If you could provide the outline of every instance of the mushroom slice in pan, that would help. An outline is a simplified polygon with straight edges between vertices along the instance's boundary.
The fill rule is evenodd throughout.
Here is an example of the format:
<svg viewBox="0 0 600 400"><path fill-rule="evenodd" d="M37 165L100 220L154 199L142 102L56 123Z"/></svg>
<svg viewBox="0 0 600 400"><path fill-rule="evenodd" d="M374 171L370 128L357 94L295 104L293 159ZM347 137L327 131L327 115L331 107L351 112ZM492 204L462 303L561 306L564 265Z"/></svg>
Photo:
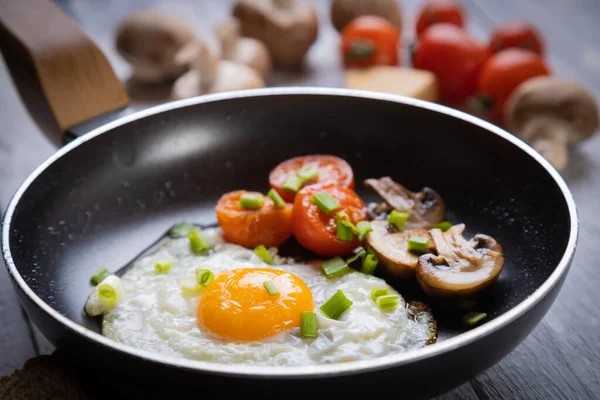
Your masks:
<svg viewBox="0 0 600 400"><path fill-rule="evenodd" d="M411 236L420 236L430 238L428 231L424 229L406 229L402 231L398 231L390 225L387 221L379 220L370 222L373 230L367 234L366 239L367 244L377 256L381 265L391 274L398 277L405 278L414 276L415 269L419 260L419 255L408 252L408 241ZM430 239L429 244L430 249L432 249L433 244Z"/></svg>
<svg viewBox="0 0 600 400"><path fill-rule="evenodd" d="M445 216L445 205L443 200L439 194L430 188L425 187L419 192L415 193L408 190L401 185L395 182L389 177L385 177L378 179L368 179L364 181L365 186L377 192L389 207L398 211L410 213L408 219L405 225L405 229L419 228L423 228L427 229L438 223L443 221ZM379 215L374 216L376 219L381 218L381 206L379 206Z"/></svg>
<svg viewBox="0 0 600 400"><path fill-rule="evenodd" d="M450 298L462 297L474 294L491 285L498 277L504 265L504 257L502 248L494 239L486 235L478 234L468 241L462 236L465 228L464 223L454 226L444 233L439 229L433 229L429 231L435 245L438 255L428 254L420 256L416 271L417 280L423 290L429 295Z"/></svg>

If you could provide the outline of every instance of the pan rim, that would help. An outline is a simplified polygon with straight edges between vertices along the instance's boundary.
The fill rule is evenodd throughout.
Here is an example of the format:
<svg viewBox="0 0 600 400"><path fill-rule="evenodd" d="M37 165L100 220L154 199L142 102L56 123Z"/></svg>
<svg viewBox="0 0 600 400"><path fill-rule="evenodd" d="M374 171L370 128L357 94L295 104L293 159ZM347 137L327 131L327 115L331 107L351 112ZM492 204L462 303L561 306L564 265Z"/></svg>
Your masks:
<svg viewBox="0 0 600 400"><path fill-rule="evenodd" d="M2 252L9 274L22 292L38 307L73 333L111 349L146 361L187 370L229 376L262 379L322 378L361 373L405 365L442 354L478 341L508 325L529 311L554 289L566 274L573 259L578 239L579 221L574 199L565 181L550 163L524 142L501 128L471 115L445 106L421 100L396 95L348 89L312 87L288 87L244 90L207 95L166 103L133 113L95 129L59 149L30 174L13 195L6 209L2 223ZM560 190L567 205L570 219L570 231L567 246L562 258L550 276L527 298L496 318L464 333L434 344L417 349L367 360L321 365L278 367L268 367L217 363L186 359L142 350L115 341L90 330L61 314L40 298L27 284L16 268L10 249L9 235L13 216L20 199L29 187L48 167L67 153L96 137L117 127L152 115L199 104L238 98L273 96L309 95L349 97L392 102L425 109L457 118L477 126L508 141L526 153L541 165L552 178Z"/></svg>

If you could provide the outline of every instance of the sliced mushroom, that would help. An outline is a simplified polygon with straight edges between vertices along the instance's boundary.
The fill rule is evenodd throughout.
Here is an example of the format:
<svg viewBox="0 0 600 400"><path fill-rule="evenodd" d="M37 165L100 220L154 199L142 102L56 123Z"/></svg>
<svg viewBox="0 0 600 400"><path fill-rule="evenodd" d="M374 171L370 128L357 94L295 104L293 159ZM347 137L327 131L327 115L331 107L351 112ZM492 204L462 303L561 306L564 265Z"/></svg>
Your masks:
<svg viewBox="0 0 600 400"><path fill-rule="evenodd" d="M364 181L365 186L377 192L387 205L387 212L393 209L402 212L406 212L410 214L405 225L405 229L422 228L427 229L444 220L446 209L444 202L440 195L433 190L427 187L423 188L420 192L414 193L394 181L389 177L385 177L378 179L368 179ZM377 219L384 218L382 212L386 207L380 205L375 207L371 206L370 210L379 213L371 216Z"/></svg>
<svg viewBox="0 0 600 400"><path fill-rule="evenodd" d="M465 297L479 292L495 282L503 268L504 262L503 251L499 243L489 236L481 234L475 235L469 242L462 236L466 225L460 224L454 226L444 233L439 229L433 229L429 231L438 254L425 254L420 257L416 270L417 281L421 287L428 295L449 298Z"/></svg>
<svg viewBox="0 0 600 400"><path fill-rule="evenodd" d="M415 270L419 260L419 256L408 251L408 241L411 236L415 236L430 237L428 231L420 228L410 229L399 231L390 225L388 221L380 220L370 222L373 230L367 234L366 239L367 244L379 258L380 265L384 267L389 273L397 277L406 278L414 276ZM433 251L433 244L430 239L429 248Z"/></svg>

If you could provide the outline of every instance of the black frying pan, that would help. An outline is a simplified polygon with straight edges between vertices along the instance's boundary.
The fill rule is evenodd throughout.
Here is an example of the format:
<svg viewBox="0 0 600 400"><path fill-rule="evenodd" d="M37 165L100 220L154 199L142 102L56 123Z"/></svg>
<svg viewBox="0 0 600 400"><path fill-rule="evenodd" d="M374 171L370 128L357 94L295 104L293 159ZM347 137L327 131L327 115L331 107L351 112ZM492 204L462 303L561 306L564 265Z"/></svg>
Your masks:
<svg viewBox="0 0 600 400"><path fill-rule="evenodd" d="M6 210L2 234L3 255L22 305L45 336L78 364L111 370L132 379L143 377L146 387L172 380L192 385L227 383L229 388L252 384L287 385L300 379L342 390L352 383L392 383L401 385L402 393L432 394L451 388L498 362L527 336L551 306L565 278L575 250L578 228L577 216L572 196L558 173L532 149L503 130L465 114L434 104L393 96L337 89L287 88L216 94L163 105L110 122L69 143L38 168L20 187ZM214 204L222 193L236 189L267 191L267 174L274 165L290 157L314 153L335 154L347 160L354 168L358 183L367 178L388 175L414 191L428 185L438 191L447 203L449 221L465 223L470 233L483 232L499 240L506 253L506 265L499 279L479 305L491 316L483 324L470 330L460 323L458 314L429 299L411 282L389 281L408 297L432 303L439 325L440 339L436 344L417 350L368 361L310 367L271 368L215 364L161 356L128 347L103 337L81 312L90 289L89 276L100 266L124 266L177 221L186 220L204 224L215 223ZM19 30L3 20L2 33L9 35L13 46ZM359 194L369 201L375 197L357 184ZM81 124L70 129L71 135L82 131ZM5 57L15 48L3 45Z"/></svg>

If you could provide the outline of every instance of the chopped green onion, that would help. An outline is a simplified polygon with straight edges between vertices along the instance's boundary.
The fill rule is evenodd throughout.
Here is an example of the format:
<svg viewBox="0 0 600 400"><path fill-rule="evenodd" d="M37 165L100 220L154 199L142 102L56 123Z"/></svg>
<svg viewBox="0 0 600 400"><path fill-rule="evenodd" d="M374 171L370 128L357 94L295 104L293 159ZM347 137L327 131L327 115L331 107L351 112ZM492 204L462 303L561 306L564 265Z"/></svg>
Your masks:
<svg viewBox="0 0 600 400"><path fill-rule="evenodd" d="M358 259L364 257L366 253L366 251L365 250L361 250L361 251L354 255L346 259L346 264L349 266Z"/></svg>
<svg viewBox="0 0 600 400"><path fill-rule="evenodd" d="M362 242L365 238L368 232L374 231L369 221L360 221L356 226L358 233L358 240Z"/></svg>
<svg viewBox="0 0 600 400"><path fill-rule="evenodd" d="M297 176L302 182L302 183L306 183L311 181L317 179L319 175L317 169L308 166L304 166L298 171Z"/></svg>
<svg viewBox="0 0 600 400"><path fill-rule="evenodd" d="M367 251L362 263L361 270L361 272L365 274L372 275L374 272L377 266L379 261L377 255L369 248Z"/></svg>
<svg viewBox="0 0 600 400"><path fill-rule="evenodd" d="M180 222L172 227L168 232L169 236L174 237L183 237L187 236L190 232L199 230L199 227L195 225L185 222Z"/></svg>
<svg viewBox="0 0 600 400"><path fill-rule="evenodd" d="M317 317L314 312L301 312L301 328L300 333L301 337L306 338L316 338L318 335L318 330Z"/></svg>
<svg viewBox="0 0 600 400"><path fill-rule="evenodd" d="M475 312L469 312L463 316L462 319L463 322L468 325L474 325L481 321L482 320L487 317L487 313Z"/></svg>
<svg viewBox="0 0 600 400"><path fill-rule="evenodd" d="M434 225L433 228L439 229L443 231L444 232L451 228L454 225L448 221L444 221Z"/></svg>
<svg viewBox="0 0 600 400"><path fill-rule="evenodd" d="M344 260L340 257L336 257L321 263L321 269L324 275L329 279L341 276L351 271L348 266Z"/></svg>
<svg viewBox="0 0 600 400"><path fill-rule="evenodd" d="M261 194L251 193L244 193L240 198L239 203L242 208L255 210L261 208L264 203L264 198Z"/></svg>
<svg viewBox="0 0 600 400"><path fill-rule="evenodd" d="M197 229L196 231L192 231L187 234L190 244L190 248L193 254L198 254L203 253L209 250L211 247L201 231Z"/></svg>
<svg viewBox="0 0 600 400"><path fill-rule="evenodd" d="M192 276L185 276L178 279L181 287L183 297L192 297L198 294L201 288L196 277Z"/></svg>
<svg viewBox="0 0 600 400"><path fill-rule="evenodd" d="M341 290L337 290L337 292L326 302L319 308L325 315L331 319L337 320L350 308L353 303L350 299L349 300Z"/></svg>
<svg viewBox="0 0 600 400"><path fill-rule="evenodd" d="M334 198L332 197L330 193L326 191L323 191L316 194L311 197L311 201L318 206L320 210L328 214L340 208L341 206L339 202Z"/></svg>
<svg viewBox="0 0 600 400"><path fill-rule="evenodd" d="M194 272L196 273L196 277L197 283L199 286L206 287L210 285L213 281L214 280L214 276L213 272L207 269L198 269Z"/></svg>
<svg viewBox="0 0 600 400"><path fill-rule="evenodd" d="M284 183L284 184L282 188L283 190L290 191L294 193L298 192L302 186L302 182L301 180L298 176L294 175L293 176L289 176Z"/></svg>
<svg viewBox="0 0 600 400"><path fill-rule="evenodd" d="M419 236L412 236L409 238L408 245L408 251L416 253L426 253L428 249L428 247L429 239L425 237Z"/></svg>
<svg viewBox="0 0 600 400"><path fill-rule="evenodd" d="M371 299L372 297L373 301L376 301L377 298L382 296L389 295L390 291L390 289L388 288L376 288L371 291Z"/></svg>
<svg viewBox="0 0 600 400"><path fill-rule="evenodd" d="M468 299L461 299L457 301L457 307L462 310L470 310L474 308L477 304L478 303L474 300Z"/></svg>
<svg viewBox="0 0 600 400"><path fill-rule="evenodd" d="M409 216L409 214L405 212L399 212L396 210L392 210L388 218L388 222L398 229L398 230L402 231L407 220Z"/></svg>
<svg viewBox="0 0 600 400"><path fill-rule="evenodd" d="M358 232L357 229L351 221L347 213L343 211L337 213L336 217L337 223L337 238L342 241L346 241L349 242L354 240L354 234Z"/></svg>
<svg viewBox="0 0 600 400"><path fill-rule="evenodd" d="M397 295L384 295L377 297L375 300L376 305L382 310L395 308L398 306L399 302L399 296Z"/></svg>
<svg viewBox="0 0 600 400"><path fill-rule="evenodd" d="M91 278L91 282L95 285L97 285L103 281L104 279L110 275L107 269L105 268L101 268L93 274Z"/></svg>
<svg viewBox="0 0 600 400"><path fill-rule="evenodd" d="M275 262L271 254L268 250L264 245L260 245L256 247L254 251L257 256L264 262L271 265Z"/></svg>
<svg viewBox="0 0 600 400"><path fill-rule="evenodd" d="M269 198L273 201L275 208L280 208L285 207L286 203L276 190L272 189L271 188L267 194Z"/></svg>
<svg viewBox="0 0 600 400"><path fill-rule="evenodd" d="M264 282L263 285L269 294L269 295L274 296L279 294L279 292L275 284L271 281L268 280Z"/></svg>
<svg viewBox="0 0 600 400"><path fill-rule="evenodd" d="M106 307L110 308L114 307L123 295L125 291L124 287L120 278L114 275L110 275L103 280L97 287L97 291L99 298L100 302Z"/></svg>
<svg viewBox="0 0 600 400"><path fill-rule="evenodd" d="M170 260L161 260L163 261L158 261L155 265L155 273L158 274L165 274L169 272L172 266L172 261Z"/></svg>

